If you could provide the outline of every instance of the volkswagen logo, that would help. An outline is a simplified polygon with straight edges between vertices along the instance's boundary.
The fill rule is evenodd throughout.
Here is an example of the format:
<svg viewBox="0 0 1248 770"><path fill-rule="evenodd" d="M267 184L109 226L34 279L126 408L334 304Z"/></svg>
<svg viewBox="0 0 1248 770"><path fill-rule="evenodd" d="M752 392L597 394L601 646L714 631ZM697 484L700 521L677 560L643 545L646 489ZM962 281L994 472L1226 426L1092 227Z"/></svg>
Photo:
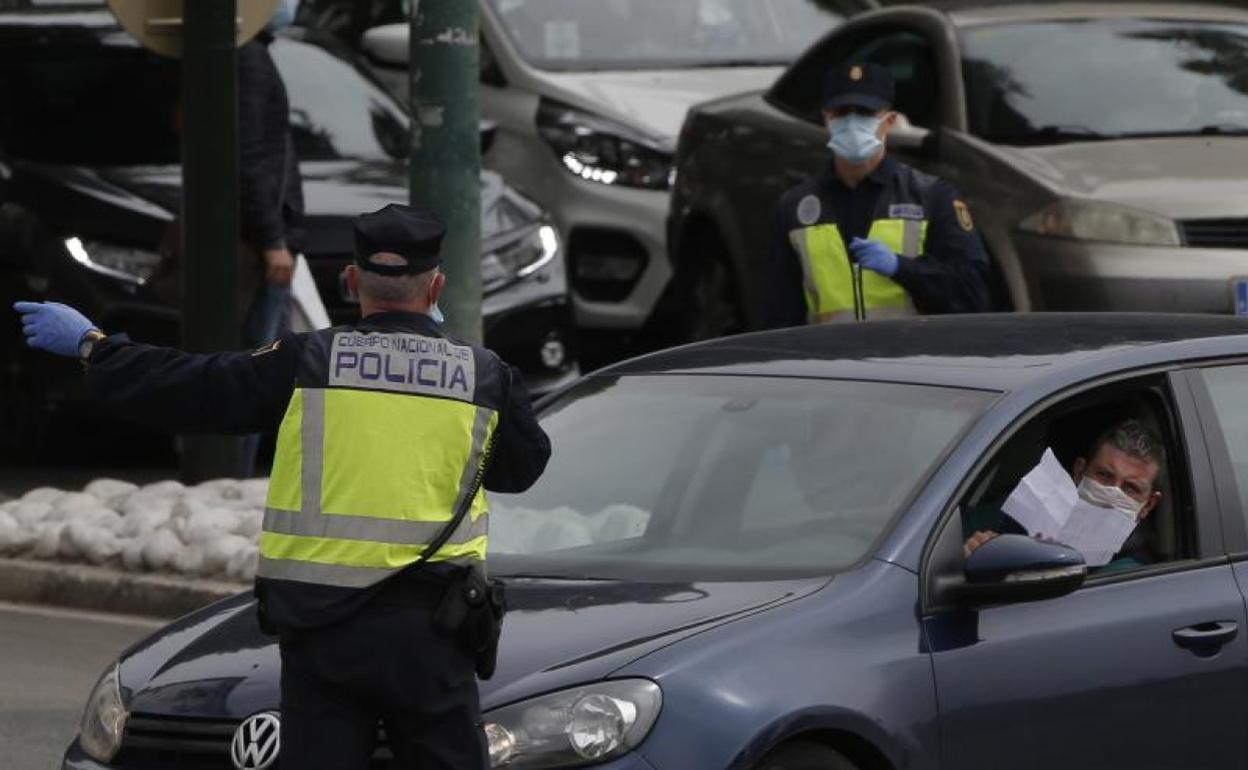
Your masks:
<svg viewBox="0 0 1248 770"><path fill-rule="evenodd" d="M276 713L266 712L253 715L241 723L234 734L231 746L231 755L234 766L237 770L267 770L275 765L280 749L280 719Z"/></svg>

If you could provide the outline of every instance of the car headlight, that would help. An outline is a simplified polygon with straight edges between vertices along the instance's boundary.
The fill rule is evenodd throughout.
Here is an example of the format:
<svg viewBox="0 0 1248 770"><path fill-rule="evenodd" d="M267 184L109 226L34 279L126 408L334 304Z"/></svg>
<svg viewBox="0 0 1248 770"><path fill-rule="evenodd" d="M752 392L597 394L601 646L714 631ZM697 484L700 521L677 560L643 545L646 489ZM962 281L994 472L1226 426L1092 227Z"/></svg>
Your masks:
<svg viewBox="0 0 1248 770"><path fill-rule="evenodd" d="M573 767L597 763L630 751L638 746L654 724L661 707L661 691L657 684L647 680L629 679L602 682L546 695L499 709L486 715L486 730L491 768L542 768Z"/></svg>
<svg viewBox="0 0 1248 770"><path fill-rule="evenodd" d="M108 763L115 756L121 745L125 724L128 716L121 694L118 663L114 663L101 677L89 697L83 715L79 733L79 742L83 750L96 761Z"/></svg>
<svg viewBox="0 0 1248 770"><path fill-rule="evenodd" d="M669 190L673 177L673 149L665 146L660 140L648 137L621 124L548 100L543 100L538 109L537 126L540 134L553 149L568 172L588 181L604 184L659 190Z"/></svg>
<svg viewBox="0 0 1248 770"><path fill-rule="evenodd" d="M65 247L73 259L87 269L132 284L143 285L151 278L159 266L162 258L160 254L154 252L95 241L83 241L75 236L64 240Z"/></svg>
<svg viewBox="0 0 1248 770"><path fill-rule="evenodd" d="M500 246L484 254L482 258L482 279L483 289L487 294L496 291L539 270L554 259L560 248L560 239L554 227L546 224L534 225L520 237L508 240Z"/></svg>
<svg viewBox="0 0 1248 770"><path fill-rule="evenodd" d="M1105 203L1067 199L1056 201L1022 221L1019 226L1023 231L1047 236L1070 238L1078 240L1149 246L1180 246L1181 242L1177 226L1173 221L1151 213Z"/></svg>

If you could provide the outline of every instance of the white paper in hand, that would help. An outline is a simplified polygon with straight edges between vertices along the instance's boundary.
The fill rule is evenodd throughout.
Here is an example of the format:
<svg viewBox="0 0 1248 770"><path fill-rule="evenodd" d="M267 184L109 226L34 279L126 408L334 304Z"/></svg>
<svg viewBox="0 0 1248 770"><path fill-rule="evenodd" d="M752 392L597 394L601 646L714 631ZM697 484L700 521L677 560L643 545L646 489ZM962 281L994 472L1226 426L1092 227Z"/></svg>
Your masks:
<svg viewBox="0 0 1248 770"><path fill-rule="evenodd" d="M1078 501L1077 490L1069 475L1050 449L1046 450L1039 463L1020 481L1003 506L1003 511L1031 534L1054 539L1066 523L1073 508Z"/></svg>
<svg viewBox="0 0 1248 770"><path fill-rule="evenodd" d="M1079 499L1070 513L1069 517L1054 539L1078 550L1083 554L1085 562L1089 567L1099 567L1108 564L1126 541L1136 526L1136 521L1134 517L1120 510L1095 506Z"/></svg>

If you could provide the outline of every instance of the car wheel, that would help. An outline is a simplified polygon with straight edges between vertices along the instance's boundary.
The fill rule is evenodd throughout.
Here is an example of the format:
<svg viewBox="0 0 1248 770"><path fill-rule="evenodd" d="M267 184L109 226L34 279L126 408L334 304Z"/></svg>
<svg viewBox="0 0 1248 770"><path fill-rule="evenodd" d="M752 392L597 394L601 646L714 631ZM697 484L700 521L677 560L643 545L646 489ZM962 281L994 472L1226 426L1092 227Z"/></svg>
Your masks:
<svg viewBox="0 0 1248 770"><path fill-rule="evenodd" d="M784 745L767 755L755 770L858 770L857 766L833 749L822 744L809 741L799 741Z"/></svg>
<svg viewBox="0 0 1248 770"><path fill-rule="evenodd" d="M687 311L686 319L687 341L708 340L743 331L745 327L744 315L734 277L726 262L719 258L709 258L698 275Z"/></svg>

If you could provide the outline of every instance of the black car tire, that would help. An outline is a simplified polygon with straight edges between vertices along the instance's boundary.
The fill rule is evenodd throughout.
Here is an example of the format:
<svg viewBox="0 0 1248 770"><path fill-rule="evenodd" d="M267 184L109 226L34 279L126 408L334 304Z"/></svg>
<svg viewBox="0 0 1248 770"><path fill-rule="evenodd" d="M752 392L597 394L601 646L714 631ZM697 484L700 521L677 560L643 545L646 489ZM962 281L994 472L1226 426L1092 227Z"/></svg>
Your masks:
<svg viewBox="0 0 1248 770"><path fill-rule="evenodd" d="M757 766L756 770L858 770L857 766L835 750L822 744L809 741L796 741L782 746L771 753Z"/></svg>
<svg viewBox="0 0 1248 770"><path fill-rule="evenodd" d="M725 260L713 256L706 259L697 276L685 317L686 341L691 342L712 339L743 331L745 327L744 311L733 272Z"/></svg>

